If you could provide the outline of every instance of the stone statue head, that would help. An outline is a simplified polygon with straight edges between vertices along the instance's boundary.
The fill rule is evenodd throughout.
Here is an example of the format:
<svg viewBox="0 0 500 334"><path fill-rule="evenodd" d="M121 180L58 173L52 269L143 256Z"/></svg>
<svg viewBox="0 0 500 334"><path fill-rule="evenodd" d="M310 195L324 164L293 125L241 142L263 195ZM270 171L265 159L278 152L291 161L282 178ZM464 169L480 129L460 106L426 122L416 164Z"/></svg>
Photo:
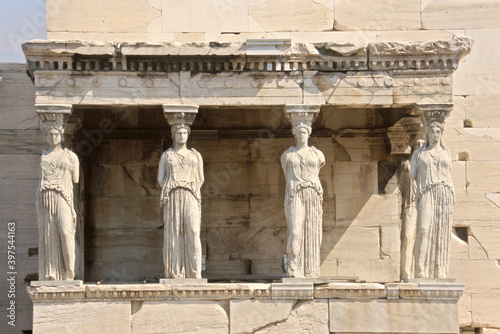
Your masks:
<svg viewBox="0 0 500 334"><path fill-rule="evenodd" d="M307 143L308 138L309 138L312 131L312 127L307 124L302 122L300 122L295 124L292 128L292 132L296 140L297 144L302 143Z"/></svg>
<svg viewBox="0 0 500 334"><path fill-rule="evenodd" d="M57 145L63 142L64 140L64 128L62 125L56 124L48 124L44 125L43 129L45 133L47 141L50 145Z"/></svg>
<svg viewBox="0 0 500 334"><path fill-rule="evenodd" d="M425 140L426 139L418 138L413 142L411 149L412 154L414 152L425 144Z"/></svg>
<svg viewBox="0 0 500 334"><path fill-rule="evenodd" d="M428 146L430 141L435 140L437 140L442 148L446 150L447 150L447 148L444 143L443 138L444 127L442 123L435 121L434 121L429 124L425 127L426 137L424 146L426 147Z"/></svg>
<svg viewBox="0 0 500 334"><path fill-rule="evenodd" d="M292 127L292 132L295 137L296 135L298 130L301 129L306 129L308 133L309 137L310 136L312 131L312 127L305 123L301 122L297 123Z"/></svg>
<svg viewBox="0 0 500 334"><path fill-rule="evenodd" d="M189 125L185 124L176 124L171 127L172 138L174 142L179 142L179 140L184 141L184 139L178 138L177 133L181 130L185 130L187 133L185 140L187 140L187 138L190 134L191 133L191 129Z"/></svg>

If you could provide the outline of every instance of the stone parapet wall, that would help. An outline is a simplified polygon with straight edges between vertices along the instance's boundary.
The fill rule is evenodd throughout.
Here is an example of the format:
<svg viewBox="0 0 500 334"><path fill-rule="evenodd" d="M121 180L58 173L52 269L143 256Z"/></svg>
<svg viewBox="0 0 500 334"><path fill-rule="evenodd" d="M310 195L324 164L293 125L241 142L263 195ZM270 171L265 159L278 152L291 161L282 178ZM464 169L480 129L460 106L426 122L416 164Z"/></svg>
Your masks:
<svg viewBox="0 0 500 334"><path fill-rule="evenodd" d="M403 333L457 333L457 301L463 293L464 285L451 283L422 283L418 284L402 283L387 284L365 283L331 283L320 285L309 283L216 283L197 285L178 284L114 285L97 285L46 287L31 287L27 289L34 304L34 332L39 333L69 332L76 333L87 333L93 329L110 333L173 333L183 332L196 333ZM361 317L352 317L353 312ZM411 317L416 321L406 321Z"/></svg>

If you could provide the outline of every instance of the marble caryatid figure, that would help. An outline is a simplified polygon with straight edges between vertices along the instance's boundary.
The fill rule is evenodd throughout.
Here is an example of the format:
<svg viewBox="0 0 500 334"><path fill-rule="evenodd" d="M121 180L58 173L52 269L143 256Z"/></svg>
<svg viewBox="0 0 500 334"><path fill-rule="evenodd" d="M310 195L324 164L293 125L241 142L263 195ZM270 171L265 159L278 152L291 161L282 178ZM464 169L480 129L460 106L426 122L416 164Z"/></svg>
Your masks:
<svg viewBox="0 0 500 334"><path fill-rule="evenodd" d="M200 237L201 223L201 193L200 189L204 181L202 156L194 149L188 149L186 145L190 131L190 125L183 123L172 124L171 130L174 145L162 154L159 165L158 181L162 189L161 194L161 205L163 209L164 235L164 245L163 254L165 277L169 279L190 278L200 279L202 270L202 250Z"/></svg>
<svg viewBox="0 0 500 334"><path fill-rule="evenodd" d="M401 164L400 183L401 199L402 203L401 218L401 233L402 237L401 242L401 279L406 280L414 277L414 247L415 243L417 219L416 200L416 183L414 179L410 178L410 160L406 160ZM423 139L416 139L412 146L412 154L423 145L424 141Z"/></svg>
<svg viewBox="0 0 500 334"><path fill-rule="evenodd" d="M74 208L73 189L73 184L79 182L79 163L77 155L62 146L64 131L62 124L45 124L46 137L49 147L43 150L41 157L39 183L37 191L36 201L39 231L39 280L73 280L75 275L75 245L76 213Z"/></svg>
<svg viewBox="0 0 500 334"><path fill-rule="evenodd" d="M286 178L285 205L285 212L288 228L287 253L287 264L288 276L296 278L311 277L320 277L320 248L322 240L322 213L323 191L319 177L319 170L325 163L325 158L322 152L312 146L307 145L312 130L311 125L312 121L316 115L308 113L292 113L286 115L293 123L292 131L296 141L296 145L289 148L281 155L281 164Z"/></svg>
<svg viewBox="0 0 500 334"><path fill-rule="evenodd" d="M414 256L414 278L444 278L448 276L450 252L451 226L453 214L454 196L454 190L452 182L451 166L452 162L450 152L444 144L442 137L444 128L440 122L434 121L426 126L426 138L424 144L412 155L410 177L416 180L417 189L416 194L417 222Z"/></svg>

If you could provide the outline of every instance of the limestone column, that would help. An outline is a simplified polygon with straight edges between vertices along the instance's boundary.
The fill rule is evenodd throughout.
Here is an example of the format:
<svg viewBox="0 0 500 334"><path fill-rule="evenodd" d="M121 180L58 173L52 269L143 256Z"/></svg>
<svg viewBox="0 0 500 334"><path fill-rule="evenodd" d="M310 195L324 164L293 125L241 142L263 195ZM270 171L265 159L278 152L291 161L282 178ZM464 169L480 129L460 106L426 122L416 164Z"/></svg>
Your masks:
<svg viewBox="0 0 500 334"><path fill-rule="evenodd" d="M160 201L160 205L163 209L164 235L164 242L163 255L165 280L160 281L167 282L173 279L190 279L201 280L202 266L202 251L200 235L201 227L201 187L204 181L202 156L194 149L188 149L187 142L191 130L191 126L198 111L198 105L171 105L163 104L164 115L171 126L173 142L173 147L167 150L162 154L159 165L158 181L162 189Z"/></svg>
<svg viewBox="0 0 500 334"><path fill-rule="evenodd" d="M41 121L41 126L45 133L48 146L42 153L39 170L39 183L36 195L36 200L39 234L39 281L70 281L75 279L75 263L78 256L75 239L77 220L74 199L74 184L78 184L80 174L78 157L71 151L63 146L65 125L72 111L72 104L36 104L35 109Z"/></svg>
<svg viewBox="0 0 500 334"><path fill-rule="evenodd" d="M325 163L325 158L322 152L312 146L307 145L312 130L311 126L320 111L320 105L285 105L284 110L286 116L292 125L292 129L295 139L295 145L286 150L281 157L281 163L286 179L285 201L284 205L288 229L287 252L287 273L289 277L298 278L316 278L320 276L320 248L322 240L322 211L323 191L319 177L319 171Z"/></svg>
<svg viewBox="0 0 500 334"><path fill-rule="evenodd" d="M424 126L425 138L423 145L413 153L411 160L410 177L416 181L416 208L417 212L416 233L414 252L414 278L439 279L448 277L449 267L451 231L453 218L454 192L451 169L452 161L451 155L443 140L444 122L452 109L452 104L426 104L417 106Z"/></svg>

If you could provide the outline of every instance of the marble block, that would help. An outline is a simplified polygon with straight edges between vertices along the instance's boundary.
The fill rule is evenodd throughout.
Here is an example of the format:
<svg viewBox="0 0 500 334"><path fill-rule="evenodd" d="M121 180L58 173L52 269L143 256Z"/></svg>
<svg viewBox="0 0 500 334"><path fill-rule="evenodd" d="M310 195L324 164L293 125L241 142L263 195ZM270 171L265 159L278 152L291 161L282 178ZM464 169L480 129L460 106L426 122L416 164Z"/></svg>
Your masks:
<svg viewBox="0 0 500 334"><path fill-rule="evenodd" d="M131 319L130 302L124 301L104 301L100 302L78 302L68 303L64 302L44 303L35 303L33 311L33 332L38 334L71 333L75 334L96 333L126 334L131 332L130 317Z"/></svg>
<svg viewBox="0 0 500 334"><path fill-rule="evenodd" d="M458 311L456 303L443 301L436 302L422 301L394 300L342 300L330 299L329 303L330 321L330 332L353 333L449 333L458 333ZM354 313L363 316L352 316Z"/></svg>
<svg viewBox="0 0 500 334"><path fill-rule="evenodd" d="M228 317L228 307L227 302L209 301L173 301L168 303L162 302L149 301L142 303L138 309L132 316L131 326L133 334L160 333L228 333L229 320Z"/></svg>

